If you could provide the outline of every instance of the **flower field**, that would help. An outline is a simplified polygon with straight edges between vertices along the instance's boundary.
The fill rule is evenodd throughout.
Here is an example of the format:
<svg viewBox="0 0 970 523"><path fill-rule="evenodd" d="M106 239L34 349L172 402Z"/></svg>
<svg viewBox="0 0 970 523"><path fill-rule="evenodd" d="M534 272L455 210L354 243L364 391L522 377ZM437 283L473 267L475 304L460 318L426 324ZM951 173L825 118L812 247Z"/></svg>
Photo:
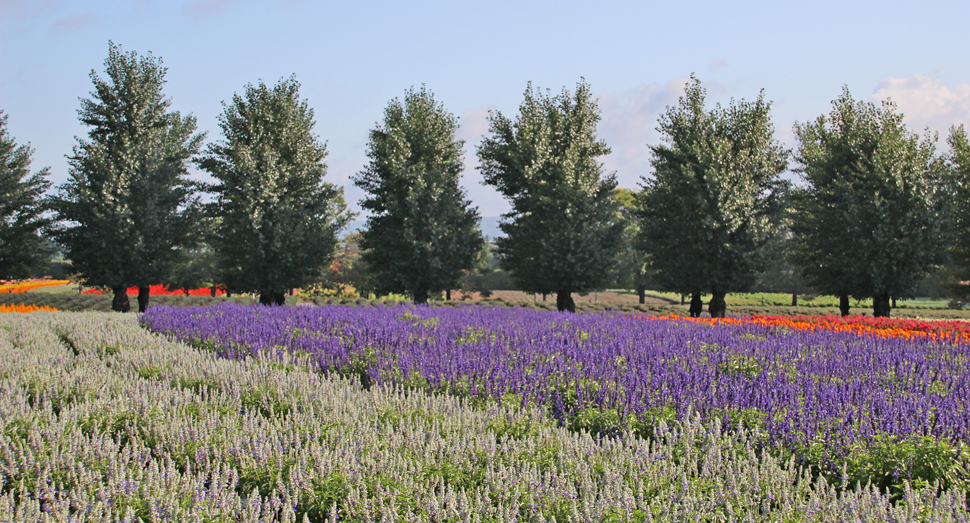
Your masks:
<svg viewBox="0 0 970 523"><path fill-rule="evenodd" d="M970 435L970 344L933 332L917 335L899 328L881 330L858 325L773 319L688 321L682 318L642 318L605 314L568 315L519 309L476 308L440 309L393 307L258 308L228 305L202 309L157 307L142 316L142 322L153 330L230 358L282 353L307 355L321 371L359 378L364 385L398 385L472 399L538 406L569 428L613 435L628 430L650 438L659 423L686 419L693 415L752 431L760 445L779 457L790 457L826 476L891 487L904 478L953 486L966 486Z"/></svg>
<svg viewBox="0 0 970 523"><path fill-rule="evenodd" d="M10 305L6 304L0 304L0 313L28 313L40 311L53 312L57 312L57 309L46 306L39 306L31 304Z"/></svg>
<svg viewBox="0 0 970 523"><path fill-rule="evenodd" d="M23 293L38 288L50 286L64 285L70 283L68 280L30 280L24 281L11 282L0 284L0 294L16 294Z"/></svg>
<svg viewBox="0 0 970 523"><path fill-rule="evenodd" d="M622 322L612 317L484 309L346 308L269 308L221 306L197 309L186 315L160 306L144 316L145 323L174 334L162 337L139 327L135 316L99 313L0 314L0 519L19 521L623 521L967 521L966 493L958 488L939 490L902 480L895 499L873 487L848 488L845 482L828 483L788 460L763 451L759 432L736 427L729 430L687 408L676 421L658 418L647 439L624 430L607 438L560 425L544 406L512 401L472 400L487 395L482 384L511 370L477 378L468 373L491 357L507 366L533 361L533 381L563 362L563 380L597 363L580 355L622 348L623 331L631 328L674 343L683 332L691 342L723 330L722 342L773 343L744 337L770 335L766 327L711 326L669 321ZM453 394L431 394L392 383L417 382L417 366L396 376L376 358L398 354L398 369L407 350L414 352L413 364L445 345L452 348L450 360L441 349L440 374L465 372L468 384L447 387ZM505 342L530 334L546 336L528 347L550 346L533 360ZM350 379L318 372L344 356L339 347L349 347ZM633 373L635 349L608 358ZM172 339L178 325L188 340L223 354L191 347ZM561 413L582 403L560 391ZM218 319L227 327L217 338L205 322ZM664 364L676 368L672 356L683 354L674 344ZM428 390L437 382L431 367L425 367ZM405 344L392 354L390 343ZM335 355L325 355L326 339ZM371 379L365 388L357 376ZM580 389L594 389L590 379Z"/></svg>
<svg viewBox="0 0 970 523"><path fill-rule="evenodd" d="M668 319L710 324L758 325L812 331L848 332L863 335L873 335L891 338L925 338L944 341L970 342L970 322L957 320L937 320L927 321L915 319L904 319L880 317L852 316L845 317L837 316L773 316L757 315L741 318L693 318L671 315L666 317L640 316L636 318L659 320Z"/></svg>
<svg viewBox="0 0 970 523"><path fill-rule="evenodd" d="M212 291L210 287L182 290L183 289L170 290L164 285L149 285L149 293L151 296L172 295L207 296L211 296ZM94 288L83 291L83 294L94 295L104 295L104 290L97 288ZM129 295L138 295L138 287L129 287L125 293ZM219 285L216 289L216 296L221 296L225 295L225 289Z"/></svg>

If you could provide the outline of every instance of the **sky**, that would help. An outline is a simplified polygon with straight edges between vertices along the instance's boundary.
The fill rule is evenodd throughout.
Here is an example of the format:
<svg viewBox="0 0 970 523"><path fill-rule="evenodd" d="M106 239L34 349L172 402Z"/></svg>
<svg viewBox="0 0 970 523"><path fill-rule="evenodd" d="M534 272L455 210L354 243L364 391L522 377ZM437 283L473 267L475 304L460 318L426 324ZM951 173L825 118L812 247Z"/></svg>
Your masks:
<svg viewBox="0 0 970 523"><path fill-rule="evenodd" d="M661 143L656 121L668 106L675 106L691 73L707 88L709 104L756 99L762 89L770 102L777 139L790 148L796 147L791 125L826 114L845 85L856 99L895 101L912 132L939 132L941 151L950 126L970 123L970 44L966 31L970 3L965 0L884 1L818 0L814 2L683 0L573 2L569 1L434 1L169 0L0 0L0 108L8 117L8 130L17 142L34 148L32 172L48 166L55 187L68 179L67 155L88 130L77 118L81 98L90 98L92 71L102 78L110 40L128 52L158 56L168 69L164 91L175 110L195 115L208 143L222 139L217 122L225 101L260 80L270 85L294 75L301 84L300 94L315 111L315 134L327 144L328 181L344 188L348 204L357 211L363 194L350 179L366 165L367 133L378 124L389 101L424 83L459 121L458 137L465 140L464 187L484 218L508 211L506 200L480 180L475 149L487 131L490 110L514 119L528 83L556 94L586 79L602 111L597 133L613 150L601 159L607 172L615 172L620 186L636 190L643 176L650 176L649 145ZM206 178L193 167L193 176Z"/></svg>

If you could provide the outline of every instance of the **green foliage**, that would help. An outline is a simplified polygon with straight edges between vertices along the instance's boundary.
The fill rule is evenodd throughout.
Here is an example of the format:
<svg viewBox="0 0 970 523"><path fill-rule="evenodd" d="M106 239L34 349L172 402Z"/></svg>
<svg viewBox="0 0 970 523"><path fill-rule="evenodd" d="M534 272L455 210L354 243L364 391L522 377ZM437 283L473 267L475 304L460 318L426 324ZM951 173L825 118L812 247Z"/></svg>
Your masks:
<svg viewBox="0 0 970 523"><path fill-rule="evenodd" d="M463 166L463 141L455 138L458 120L434 100L433 94L423 86L420 90L408 89L403 102L394 98L384 111L384 121L371 131L367 152L370 162L354 179L354 183L369 194L359 204L372 213L362 234L362 257L371 274L375 291L379 294L408 292L416 303L425 303L430 295L458 287L465 272L473 267L484 242L479 227L479 215L459 184Z"/></svg>
<svg viewBox="0 0 970 523"><path fill-rule="evenodd" d="M210 243L218 220L203 216L197 223L194 241L182 247L178 252L170 273L164 282L169 290L188 290L214 286L221 283L218 279L218 254Z"/></svg>
<svg viewBox="0 0 970 523"><path fill-rule="evenodd" d="M736 354L732 353L723 361L717 365L718 372L733 376L742 376L749 379L753 379L759 375L761 371L761 365L758 359L752 356L747 356L743 354Z"/></svg>
<svg viewBox="0 0 970 523"><path fill-rule="evenodd" d="M490 332L482 327L467 327L463 334L459 339L455 341L456 345L469 344L478 343L487 340L494 342L497 336L494 332Z"/></svg>
<svg viewBox="0 0 970 523"><path fill-rule="evenodd" d="M30 175L29 170L33 150L27 145L18 146L7 130L8 117L0 109L0 279L12 279L27 278L35 267L41 266L50 259L53 252L50 245L41 238L39 231L50 223L43 215L44 208L41 198L50 185L48 179L49 169L45 168Z"/></svg>
<svg viewBox="0 0 970 523"><path fill-rule="evenodd" d="M475 263L471 268L465 271L462 279L460 291L463 299L471 299L471 293L477 293L485 299L491 296L497 282L497 278L503 276L504 272L499 269L490 243L486 238L476 255Z"/></svg>
<svg viewBox="0 0 970 523"><path fill-rule="evenodd" d="M965 299L970 296L970 224L970 140L963 125L950 128L948 141L951 151L945 160L948 167L948 181L951 204L949 215L953 232L953 242L949 251L948 275L951 281L951 291L955 296Z"/></svg>
<svg viewBox="0 0 970 523"><path fill-rule="evenodd" d="M527 417L518 417L507 415L505 416L497 416L491 419L487 423L487 429L495 434L496 439L518 440L535 438L539 435L541 430L555 426L552 422L543 418ZM521 400L517 398L503 398L503 404L517 406L521 404Z"/></svg>
<svg viewBox="0 0 970 523"><path fill-rule="evenodd" d="M610 274L607 284L609 288L635 289L640 297L645 297L645 292L653 281L653 275L642 239L640 224L637 216L640 209L636 193L628 189L617 188L614 192L617 205L617 219L623 226L623 236L620 249L617 255L616 263Z"/></svg>
<svg viewBox="0 0 970 523"><path fill-rule="evenodd" d="M171 381L170 386L190 390L197 394L202 394L203 390L212 393L217 392L222 390L222 386L220 382L213 378L205 376L190 376L188 377L182 376Z"/></svg>
<svg viewBox="0 0 970 523"><path fill-rule="evenodd" d="M209 189L217 196L210 213L217 219L212 244L219 256L218 267L222 281L231 292L255 292L281 296L284 291L313 282L333 257L338 233L350 218L343 200L343 191L324 181L326 148L312 133L314 125L313 112L299 96L299 83L292 77L271 88L262 83L246 86L244 95L235 94L230 104L223 104L224 110L218 120L224 139L207 147L197 164L219 181Z"/></svg>
<svg viewBox="0 0 970 523"><path fill-rule="evenodd" d="M934 154L934 140L927 136L922 139L907 130L894 104L888 101L878 107L870 102L854 101L847 88L833 103L832 112L806 124L796 123L794 129L799 143L794 157L806 186L793 192L791 208L791 229L794 235L789 257L813 289L826 294L874 298L874 312L879 313L879 300L910 295L915 287L942 259L945 222L942 212L943 192Z"/></svg>
<svg viewBox="0 0 970 523"><path fill-rule="evenodd" d="M577 431L585 431L595 435L614 435L622 432L626 427L617 409L603 409L596 407L589 407L579 411L570 421L570 429Z"/></svg>
<svg viewBox="0 0 970 523"><path fill-rule="evenodd" d="M631 416L629 422L629 429L641 438L656 438L658 433L666 429L666 425L675 423L678 418L676 410L668 404L660 406L656 406L646 410L640 417Z"/></svg>
<svg viewBox="0 0 970 523"><path fill-rule="evenodd" d="M755 102L732 102L726 109L718 105L711 111L704 109L706 91L693 76L677 106L671 107L661 116L658 128L666 144L651 146L653 177L644 178L643 189L639 196L641 236L640 241L647 253L657 281L663 289L688 294L704 292L721 293L747 290L755 281L755 275L766 267L766 245L778 234L783 202L788 185L779 175L787 168L787 153L775 138L769 113L771 104L760 94Z"/></svg>
<svg viewBox="0 0 970 523"><path fill-rule="evenodd" d="M285 399L280 397L276 391L268 388L254 388L242 392L240 396L241 406L243 410L251 410L257 412L262 416L266 418L272 418L276 416L286 416L291 410L291 406Z"/></svg>
<svg viewBox="0 0 970 523"><path fill-rule="evenodd" d="M486 183L496 188L511 203L511 210L504 215L500 228L507 236L495 239L501 264L521 289L529 293L554 294L567 298L571 292L588 293L604 283L613 264L622 239L623 225L618 222L613 191L616 186L615 174L603 175L602 165L596 159L611 152L606 143L596 138L596 125L600 118L598 108L587 83L580 81L573 96L566 90L554 97L529 86L515 122L497 112L489 113L489 133L478 148L481 172ZM557 300L561 311L567 302Z"/></svg>
<svg viewBox="0 0 970 523"><path fill-rule="evenodd" d="M350 490L343 475L335 472L321 478L314 478L308 491L304 491L295 508L297 521L301 521L304 516L311 522L326 521L334 513L339 515L342 511L342 506L346 500Z"/></svg>
<svg viewBox="0 0 970 523"><path fill-rule="evenodd" d="M322 272L320 281L309 286L301 287L299 296L304 299L314 300L318 298L337 297L347 298L360 296L367 297L372 293L373 287L367 266L360 255L361 233L356 231L344 235L338 243L335 256L329 267Z"/></svg>
<svg viewBox="0 0 970 523"><path fill-rule="evenodd" d="M168 111L171 101L162 94L166 71L161 62L150 54L140 58L135 52L123 53L120 47L109 43L109 55L105 63L107 79L101 79L93 70L90 75L95 87L90 99L82 99L79 120L89 127L88 140L79 139L69 159L69 181L48 201L59 223L53 230L53 236L88 285L113 287L146 286L159 283L168 275L176 256L176 248L191 242L198 216L195 194L196 184L188 177L187 160L200 149L204 134L194 134L197 120L190 115L183 118L177 111Z"/></svg>
<svg viewBox="0 0 970 523"><path fill-rule="evenodd" d="M794 265L786 257L791 234L786 230L768 242L764 248L764 258L766 262L766 267L755 275L756 280L751 290L755 292L772 293L784 293L788 294L788 300L783 305L791 304L791 295L810 294L811 290Z"/></svg>
<svg viewBox="0 0 970 523"><path fill-rule="evenodd" d="M966 490L970 487L970 473L965 466L970 460L970 450L964 443L935 438L931 436L913 436L904 438L875 435L869 442L857 444L850 448L843 464L837 468L833 468L822 443L807 448L799 453L799 459L805 465L811 466L817 474L827 477L830 482L837 484L844 482L845 488L854 489L870 484L898 499L903 493L907 482L917 489ZM775 452L783 459L791 452L779 449Z"/></svg>

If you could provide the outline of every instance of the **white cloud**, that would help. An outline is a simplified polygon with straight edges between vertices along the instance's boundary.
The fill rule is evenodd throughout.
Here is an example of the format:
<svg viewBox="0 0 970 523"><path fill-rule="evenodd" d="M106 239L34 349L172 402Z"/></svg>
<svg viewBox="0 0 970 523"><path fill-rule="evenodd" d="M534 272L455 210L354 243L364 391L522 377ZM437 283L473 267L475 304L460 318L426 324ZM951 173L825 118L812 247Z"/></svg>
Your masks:
<svg viewBox="0 0 970 523"><path fill-rule="evenodd" d="M604 92L600 94L598 101L602 118L598 126L598 135L612 148L612 153L602 159L607 172L616 171L620 187L637 189L641 177L650 173L650 155L648 145L657 144L661 138L656 130L658 119L668 105L675 105L682 94L689 78L681 77L669 81L663 85L655 82L642 84L630 90L614 93Z"/></svg>
<svg viewBox="0 0 970 523"><path fill-rule="evenodd" d="M879 83L867 100L877 103L888 98L895 102L899 111L904 114L904 120L911 131L921 132L926 128L940 133L941 141L945 139L950 127L959 124L970 125L970 85L964 84L958 85L952 89L942 85L940 80L932 77L918 74L908 78L889 78Z"/></svg>

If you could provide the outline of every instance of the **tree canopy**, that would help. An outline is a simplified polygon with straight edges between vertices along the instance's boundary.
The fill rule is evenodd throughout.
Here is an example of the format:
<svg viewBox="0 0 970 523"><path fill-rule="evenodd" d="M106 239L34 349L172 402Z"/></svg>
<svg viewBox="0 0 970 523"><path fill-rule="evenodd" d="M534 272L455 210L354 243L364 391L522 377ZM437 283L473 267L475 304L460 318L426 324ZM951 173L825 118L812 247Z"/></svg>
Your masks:
<svg viewBox="0 0 970 523"><path fill-rule="evenodd" d="M640 304L645 303L645 293L652 281L653 272L650 267L646 252L641 242L642 238L638 216L639 212L639 205L636 193L628 189L619 188L614 190L617 205L618 221L623 224L623 235L616 263L610 275L609 284L618 288L631 289L636 290Z"/></svg>
<svg viewBox="0 0 970 523"><path fill-rule="evenodd" d="M481 172L486 184L493 186L511 202L511 210L504 215L500 228L507 236L496 238L497 250L502 266L522 290L533 293L556 294L558 310L576 311L571 293L590 293L607 278L620 245L623 227L617 220L616 205L613 192L617 184L614 173L605 174L597 158L611 152L606 143L596 138L596 125L600 118L599 110L587 83L580 81L573 95L565 89L557 97L528 85L515 122L496 111L489 114L489 132L478 148Z"/></svg>
<svg viewBox="0 0 970 523"><path fill-rule="evenodd" d="M313 111L299 95L299 83L292 76L271 88L264 83L246 86L244 95L235 94L229 104L225 103L218 122L224 139L208 145L197 164L218 181L209 190L216 196L209 212L216 220L211 242L217 253L220 278L229 292L258 292L262 304L282 304L286 292L316 280L333 258L338 234L350 218L343 200L343 191L324 181L326 148L312 132L314 126Z"/></svg>
<svg viewBox="0 0 970 523"><path fill-rule="evenodd" d="M94 70L90 75L95 88L89 99L82 99L78 118L89 127L87 140L79 139L69 159L69 179L49 201L58 222L52 233L87 285L112 287L115 295L113 310L127 312L129 305L126 291L129 286L139 286L139 311L148 306L148 287L166 279L180 245L191 242L198 215L195 196L196 184L188 177L187 160L199 150L204 135L195 133L197 121L191 115L183 117L176 111L169 111L171 101L162 94L167 69L152 54L140 58L135 52L123 53L120 47L109 42L109 55L105 62L106 79L101 79Z"/></svg>
<svg viewBox="0 0 970 523"><path fill-rule="evenodd" d="M479 226L479 215L460 186L460 179L463 168L463 141L455 138L459 120L433 99L433 94L422 85L421 90L409 89L403 100L393 99L385 109L383 122L371 131L367 154L371 161L354 179L354 183L369 194L359 204L371 213L362 236L362 256L372 275L372 283L378 293L410 293L415 303L426 303L430 294L459 288L465 272L473 267L484 242Z"/></svg>
<svg viewBox="0 0 970 523"><path fill-rule="evenodd" d="M947 263L944 271L950 294L965 300L970 294L970 140L963 125L951 127L947 141L950 148L950 153L943 158L948 191L948 223L951 234Z"/></svg>
<svg viewBox="0 0 970 523"><path fill-rule="evenodd" d="M49 224L49 220L43 216L44 208L42 201L43 193L50 187L48 167L30 175L31 158L33 151L29 145L18 146L7 130L8 116L0 112L0 279L25 278L30 275L31 269L44 263L51 255L48 245L40 235L41 229Z"/></svg>
<svg viewBox="0 0 970 523"><path fill-rule="evenodd" d="M944 194L939 170L936 164L934 139L927 135L923 140L906 129L902 116L890 100L879 106L869 102L855 101L846 87L835 101L831 112L805 124L796 123L794 129L798 144L795 157L805 184L792 198L791 230L794 234L790 257L810 286L822 292L841 296L843 314L848 314L848 296L872 298L874 316L890 315L890 298L909 295L921 279L942 260L945 244Z"/></svg>
<svg viewBox="0 0 970 523"><path fill-rule="evenodd" d="M732 101L728 107L717 106L711 110L705 109L706 91L693 76L677 106L669 107L660 118L658 130L666 143L651 146L653 177L644 177L639 200L641 227L641 243L648 255L658 283L666 290L692 295L691 315L697 316L701 311L700 293L711 292L710 315L716 317L725 315L725 293L747 290L755 281L755 275L765 267L765 246L777 235L788 183L779 177L787 166L787 153L775 138L770 116L770 106L762 92L755 102Z"/></svg>

